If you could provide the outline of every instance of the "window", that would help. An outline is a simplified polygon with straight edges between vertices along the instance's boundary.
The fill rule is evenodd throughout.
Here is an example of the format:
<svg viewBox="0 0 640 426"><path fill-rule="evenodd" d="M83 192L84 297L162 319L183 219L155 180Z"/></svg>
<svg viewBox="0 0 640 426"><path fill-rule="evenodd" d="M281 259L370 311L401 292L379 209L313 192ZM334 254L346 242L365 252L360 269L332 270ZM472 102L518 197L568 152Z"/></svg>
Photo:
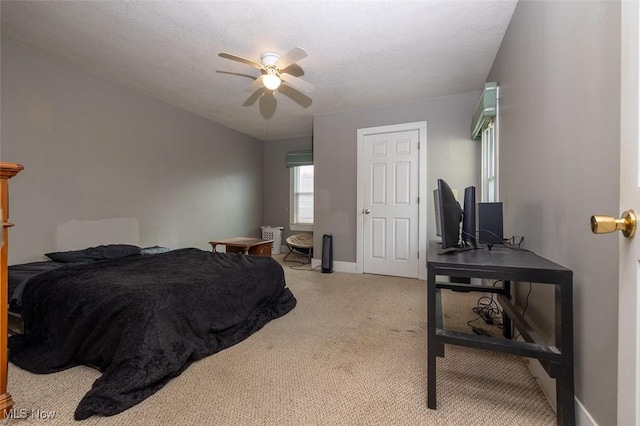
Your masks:
<svg viewBox="0 0 640 426"><path fill-rule="evenodd" d="M482 146L482 158L481 197L483 202L494 202L498 201L497 162L497 154L498 156L495 127L495 120L490 120L482 132L481 140Z"/></svg>
<svg viewBox="0 0 640 426"><path fill-rule="evenodd" d="M305 165L290 168L291 183L290 188L290 226L291 230L302 231L312 231L314 220L314 165Z"/></svg>
<svg viewBox="0 0 640 426"><path fill-rule="evenodd" d="M499 200L498 188L498 135L499 123L498 119L499 115L499 88L497 82L486 82L482 93L479 99L472 117L471 136L472 140L481 140L481 201L486 202L495 202Z"/></svg>

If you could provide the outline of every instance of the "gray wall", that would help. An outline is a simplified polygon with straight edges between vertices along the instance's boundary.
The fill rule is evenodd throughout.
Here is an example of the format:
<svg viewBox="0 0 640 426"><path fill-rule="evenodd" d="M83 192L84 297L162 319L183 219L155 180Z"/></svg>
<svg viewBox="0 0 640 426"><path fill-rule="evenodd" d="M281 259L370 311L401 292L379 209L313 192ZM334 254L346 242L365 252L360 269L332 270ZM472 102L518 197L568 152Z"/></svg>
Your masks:
<svg viewBox="0 0 640 426"><path fill-rule="evenodd" d="M427 121L427 191L429 195L436 186L436 178L444 178L454 189L478 184L480 157L480 144L470 139L471 117L480 93L475 92L451 96L432 98L414 102L315 116L314 121L315 208L314 245L320 248L324 232L333 234L334 261L356 262L357 182L357 129L420 121ZM435 239L435 222L432 197L428 197L428 239Z"/></svg>
<svg viewBox="0 0 640 426"><path fill-rule="evenodd" d="M298 233L300 231L291 231L289 227L289 207L290 173L288 168L286 168L286 153L290 151L312 150L312 137L308 136L279 140L265 142L264 169L265 174L264 217L265 225L278 226L284 227L283 234L283 239L294 233Z"/></svg>
<svg viewBox="0 0 640 426"><path fill-rule="evenodd" d="M166 245L174 248L191 246L207 249L209 239L241 235L259 236L263 215L264 146L262 142L180 109L150 98L2 37L1 56L2 160L24 164L25 170L10 182L11 219L16 225L11 231L10 263L39 259L44 252L55 250L55 233L58 226L72 220L100 220L114 218L133 218L139 223L141 245Z"/></svg>
<svg viewBox="0 0 640 426"><path fill-rule="evenodd" d="M574 270L574 312L576 396L599 425L616 425L617 318L618 246L619 235L593 236L590 231L589 219L592 214L618 214L620 110L620 6L618 2L538 2L520 1L487 80L500 83L500 193L505 209L505 235L526 235L525 246ZM533 287L526 315L547 339L553 336L553 296L549 288L538 285ZM520 292L519 297L522 304L525 295Z"/></svg>

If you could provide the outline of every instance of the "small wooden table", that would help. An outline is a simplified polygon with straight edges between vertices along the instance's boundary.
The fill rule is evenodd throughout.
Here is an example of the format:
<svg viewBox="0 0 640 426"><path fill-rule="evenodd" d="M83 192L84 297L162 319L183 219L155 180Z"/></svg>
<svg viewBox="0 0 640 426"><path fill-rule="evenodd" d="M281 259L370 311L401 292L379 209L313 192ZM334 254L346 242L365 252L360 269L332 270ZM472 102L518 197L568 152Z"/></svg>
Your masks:
<svg viewBox="0 0 640 426"><path fill-rule="evenodd" d="M256 238L240 237L231 238L211 241L209 243L212 247L212 251L215 251L217 245L226 245L226 253L241 253L253 255L258 255L271 257L272 253L272 240L265 240Z"/></svg>

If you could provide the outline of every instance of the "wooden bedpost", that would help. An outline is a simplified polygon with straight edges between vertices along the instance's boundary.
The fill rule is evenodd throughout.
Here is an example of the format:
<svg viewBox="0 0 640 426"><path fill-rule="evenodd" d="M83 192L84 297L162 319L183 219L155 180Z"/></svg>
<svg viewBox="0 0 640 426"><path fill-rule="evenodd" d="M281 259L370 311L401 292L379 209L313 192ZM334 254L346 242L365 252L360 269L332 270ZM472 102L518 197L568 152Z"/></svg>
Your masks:
<svg viewBox="0 0 640 426"><path fill-rule="evenodd" d="M8 220L9 213L8 208L8 180L25 168L20 164L0 162L0 195L2 222L2 246L0 250L0 418L5 418L7 414L14 404L10 394L7 391L8 367L8 355L7 351L8 335L8 304L9 300L8 289L8 228L13 226Z"/></svg>

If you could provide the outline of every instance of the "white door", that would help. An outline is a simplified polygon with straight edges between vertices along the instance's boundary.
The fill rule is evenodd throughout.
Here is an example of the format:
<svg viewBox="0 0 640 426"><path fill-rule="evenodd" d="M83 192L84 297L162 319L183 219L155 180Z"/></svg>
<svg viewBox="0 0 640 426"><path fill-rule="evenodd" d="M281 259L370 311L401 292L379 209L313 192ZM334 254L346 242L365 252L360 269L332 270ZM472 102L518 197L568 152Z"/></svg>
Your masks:
<svg viewBox="0 0 640 426"><path fill-rule="evenodd" d="M363 136L362 147L363 151L362 186L362 222L363 272L368 273L418 278L419 274L419 184L419 152L420 132L417 128L410 130L370 133Z"/></svg>
<svg viewBox="0 0 640 426"><path fill-rule="evenodd" d="M639 319L640 307L640 234L632 238L620 238L620 255L618 341L618 425L640 425L640 337L640 323ZM620 3L622 8L621 95L621 142L620 212L631 209L640 215L640 175L639 171L640 139L639 107L640 95L640 69L639 65L640 47L640 8L638 2L624 1Z"/></svg>

